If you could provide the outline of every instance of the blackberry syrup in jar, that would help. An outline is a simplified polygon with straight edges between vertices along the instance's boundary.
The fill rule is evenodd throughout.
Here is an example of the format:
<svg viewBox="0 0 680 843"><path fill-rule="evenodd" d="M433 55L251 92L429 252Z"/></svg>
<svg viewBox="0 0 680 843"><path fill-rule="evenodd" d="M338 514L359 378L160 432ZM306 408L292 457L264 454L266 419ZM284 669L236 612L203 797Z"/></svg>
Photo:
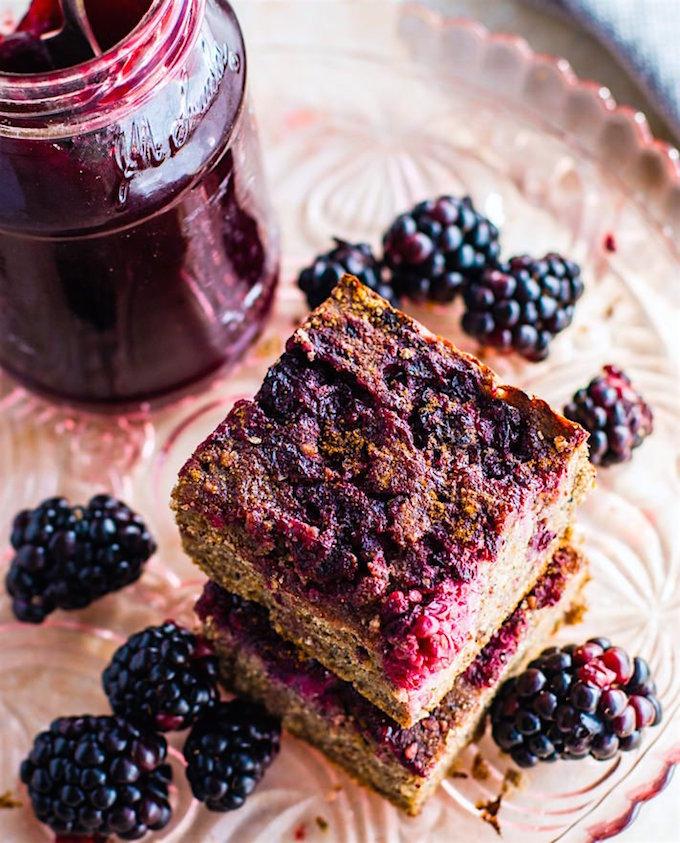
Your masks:
<svg viewBox="0 0 680 843"><path fill-rule="evenodd" d="M256 337L271 306L278 270L278 239L267 196L257 138L246 100L246 65L242 33L227 0L86 0L87 17L102 54L73 65L62 49L56 59L46 48L45 34L62 25L59 0L35 0L17 28L0 42L0 366L29 388L58 399L95 406L133 404L172 395L236 359Z"/></svg>

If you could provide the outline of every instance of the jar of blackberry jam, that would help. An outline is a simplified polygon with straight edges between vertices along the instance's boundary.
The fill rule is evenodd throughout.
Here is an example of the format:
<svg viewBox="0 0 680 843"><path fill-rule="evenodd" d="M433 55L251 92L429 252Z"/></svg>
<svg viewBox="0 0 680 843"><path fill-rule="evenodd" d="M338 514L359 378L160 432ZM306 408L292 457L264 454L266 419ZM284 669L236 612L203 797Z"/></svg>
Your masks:
<svg viewBox="0 0 680 843"><path fill-rule="evenodd" d="M44 33L62 22L59 0L35 0L16 31L0 42L0 365L27 387L59 399L95 406L134 404L172 395L236 359L257 335L271 306L278 270L278 240L266 193L257 138L245 95L246 65L242 33L227 0L85 0L89 25L102 54L73 64L63 49L50 56Z"/></svg>

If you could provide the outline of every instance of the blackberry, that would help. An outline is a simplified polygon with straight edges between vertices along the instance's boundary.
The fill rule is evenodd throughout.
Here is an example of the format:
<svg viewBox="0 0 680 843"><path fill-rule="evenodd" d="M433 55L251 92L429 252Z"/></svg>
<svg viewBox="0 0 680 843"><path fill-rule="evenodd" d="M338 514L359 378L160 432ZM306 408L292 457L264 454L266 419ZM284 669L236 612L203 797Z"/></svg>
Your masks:
<svg viewBox="0 0 680 843"><path fill-rule="evenodd" d="M218 698L217 683L217 660L208 642L170 620L159 626L152 626L131 636L116 652L102 676L104 690L115 713L139 724L162 731L181 730L186 728L216 703Z"/></svg>
<svg viewBox="0 0 680 843"><path fill-rule="evenodd" d="M526 256L514 257L503 267L486 269L479 279L469 285L464 294L466 309L462 319L463 330L483 344L507 351L514 349L528 360L539 361L547 357L550 343L555 336L571 324L576 303L583 293L583 284L578 265L552 252L539 261Z"/></svg>
<svg viewBox="0 0 680 843"><path fill-rule="evenodd" d="M496 266L500 250L497 228L476 210L470 197L441 196L418 204L412 210L397 217L383 237L384 261L391 271L392 283L397 293L418 302L428 299L438 302L451 302L463 287L467 279L477 277L485 268Z"/></svg>
<svg viewBox="0 0 680 843"><path fill-rule="evenodd" d="M21 511L14 519L11 535L11 543L16 552L6 577L6 588L11 597L14 614L21 621L40 623L55 609L73 610L83 608L104 595L122 588L140 578L144 564L156 549L156 545L142 519L120 501L107 495L99 495L92 498L87 507L78 506L70 507L66 499L57 497L43 501L37 509Z"/></svg>
<svg viewBox="0 0 680 843"><path fill-rule="evenodd" d="M491 708L492 734L497 745L511 756L520 767L532 767L540 761L555 761L558 757L575 759L590 755L599 760L610 759L620 750L627 751L639 746L642 730L661 721L662 713L647 663L638 657L632 660L622 648L612 646L608 639L596 638L580 646L570 645L561 649L553 647L544 650L523 673L503 684Z"/></svg>
<svg viewBox="0 0 680 843"><path fill-rule="evenodd" d="M230 811L241 807L262 778L266 770L278 752L280 743L280 724L260 706L245 700L237 699L230 702L222 702L194 725L183 749L187 765L186 773L194 796L213 811Z"/></svg>
<svg viewBox="0 0 680 843"><path fill-rule="evenodd" d="M163 829L172 817L168 798L168 786L172 776L170 765L164 764L167 748L165 739L153 733L140 730L119 717L60 717L52 723L49 729L36 737L30 755L21 763L20 778L27 786L35 816L59 835L90 835L102 839L114 833L124 840L140 839L149 831Z"/></svg>
<svg viewBox="0 0 680 843"><path fill-rule="evenodd" d="M351 244L335 237L336 246L331 251L317 256L311 266L304 268L299 274L298 285L305 294L309 307L313 309L319 306L328 296L344 275L348 273L358 278L359 281L384 298L393 306L398 307L400 302L391 284L384 280L381 266L373 254L370 246L365 243Z"/></svg>
<svg viewBox="0 0 680 843"><path fill-rule="evenodd" d="M600 374L592 380L586 388L580 389L575 393L570 403L565 406L564 413L566 417L579 423L590 432L590 459L596 465L606 466L631 460L633 449L638 447L653 430L653 412L632 386L630 380L623 371L611 365L605 365Z"/></svg>

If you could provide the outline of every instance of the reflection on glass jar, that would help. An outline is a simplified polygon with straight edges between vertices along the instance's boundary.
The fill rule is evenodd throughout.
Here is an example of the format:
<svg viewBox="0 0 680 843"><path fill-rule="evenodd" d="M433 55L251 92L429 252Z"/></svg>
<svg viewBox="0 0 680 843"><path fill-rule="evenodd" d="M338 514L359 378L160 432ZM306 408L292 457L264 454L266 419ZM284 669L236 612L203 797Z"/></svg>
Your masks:
<svg viewBox="0 0 680 843"><path fill-rule="evenodd" d="M96 404L136 402L171 394L237 358L259 331L271 305L278 269L278 238L268 202L255 130L245 97L246 67L242 35L230 6L222 0L147 0L148 10L137 26L108 52L74 68L26 75L0 74L0 365L29 387L63 399ZM106 14L90 15L97 39L106 44ZM99 9L99 0L88 0L88 8Z"/></svg>

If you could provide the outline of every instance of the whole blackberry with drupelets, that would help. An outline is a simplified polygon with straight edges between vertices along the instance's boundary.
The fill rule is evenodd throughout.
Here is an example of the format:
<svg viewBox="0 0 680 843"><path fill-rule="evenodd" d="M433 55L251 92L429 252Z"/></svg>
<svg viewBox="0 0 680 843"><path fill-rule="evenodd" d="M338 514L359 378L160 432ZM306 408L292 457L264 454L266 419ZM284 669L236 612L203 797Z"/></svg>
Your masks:
<svg viewBox="0 0 680 843"><path fill-rule="evenodd" d="M547 357L552 339L572 323L576 304L584 289L578 265L554 253L550 253L540 260L535 260L527 256L515 257L501 267L485 270L479 278L468 286L464 294L466 309L462 319L462 328L481 343L505 351L515 350L528 360L539 361Z"/></svg>
<svg viewBox="0 0 680 843"><path fill-rule="evenodd" d="M115 713L141 725L163 731L186 729L218 701L217 681L218 665L212 648L205 639L170 621L158 626L152 626L131 636L116 652L102 676L104 690Z"/></svg>
<svg viewBox="0 0 680 843"><path fill-rule="evenodd" d="M280 740L280 724L258 705L247 700L237 699L230 702L222 702L194 725L184 747L184 754L187 764L187 775L194 796L213 811L230 811L241 807L259 782L279 750Z"/></svg>
<svg viewBox="0 0 680 843"><path fill-rule="evenodd" d="M653 412L632 385L627 375L615 366L605 365L600 374L591 381L587 387L578 390L574 395L571 402L565 406L564 413L566 417L579 423L590 432L590 459L596 465L606 466L631 460L633 449L638 447L653 430Z"/></svg>
<svg viewBox="0 0 680 843"><path fill-rule="evenodd" d="M478 277L483 270L497 265L500 248L497 228L477 211L469 197L442 196L418 204L412 210L397 217L383 237L384 262L391 272L391 281L397 293L416 301L428 300L445 303L453 300L468 280Z"/></svg>
<svg viewBox="0 0 680 843"><path fill-rule="evenodd" d="M298 278L298 285L306 297L309 307L313 309L320 305L330 294L345 273L353 275L366 286L386 299L392 305L398 308L400 301L391 284L384 280L381 265L374 255L369 245L365 243L354 244L335 238L336 246L328 252L318 255L312 264L301 271Z"/></svg>
<svg viewBox="0 0 680 843"><path fill-rule="evenodd" d="M642 729L661 722L662 712L647 663L639 657L632 659L620 647L613 647L607 639L595 638L580 646L550 647L529 665L528 669L503 684L491 708L492 734L497 745L511 756L520 767L532 767L540 761L554 761L559 758L576 759L589 755L599 760L610 759L620 750L628 751L640 745Z"/></svg>
<svg viewBox="0 0 680 843"><path fill-rule="evenodd" d="M27 786L35 816L61 838L67 836L86 836L102 840L113 834L125 840L141 839L147 832L163 829L172 817L167 791L172 775L170 766L164 763L167 750L166 739L152 732L141 730L120 717L60 717L35 738L31 752L21 765L20 778Z"/></svg>
<svg viewBox="0 0 680 843"><path fill-rule="evenodd" d="M10 541L16 552L6 577L6 588L11 597L14 614L21 621L39 623L56 608L71 610L83 608L104 595L122 588L140 578L145 563L156 550L156 545L143 520L121 501L106 494L94 496L86 507L78 506L71 507L65 498L46 499L36 509L22 511L14 519Z"/></svg>

